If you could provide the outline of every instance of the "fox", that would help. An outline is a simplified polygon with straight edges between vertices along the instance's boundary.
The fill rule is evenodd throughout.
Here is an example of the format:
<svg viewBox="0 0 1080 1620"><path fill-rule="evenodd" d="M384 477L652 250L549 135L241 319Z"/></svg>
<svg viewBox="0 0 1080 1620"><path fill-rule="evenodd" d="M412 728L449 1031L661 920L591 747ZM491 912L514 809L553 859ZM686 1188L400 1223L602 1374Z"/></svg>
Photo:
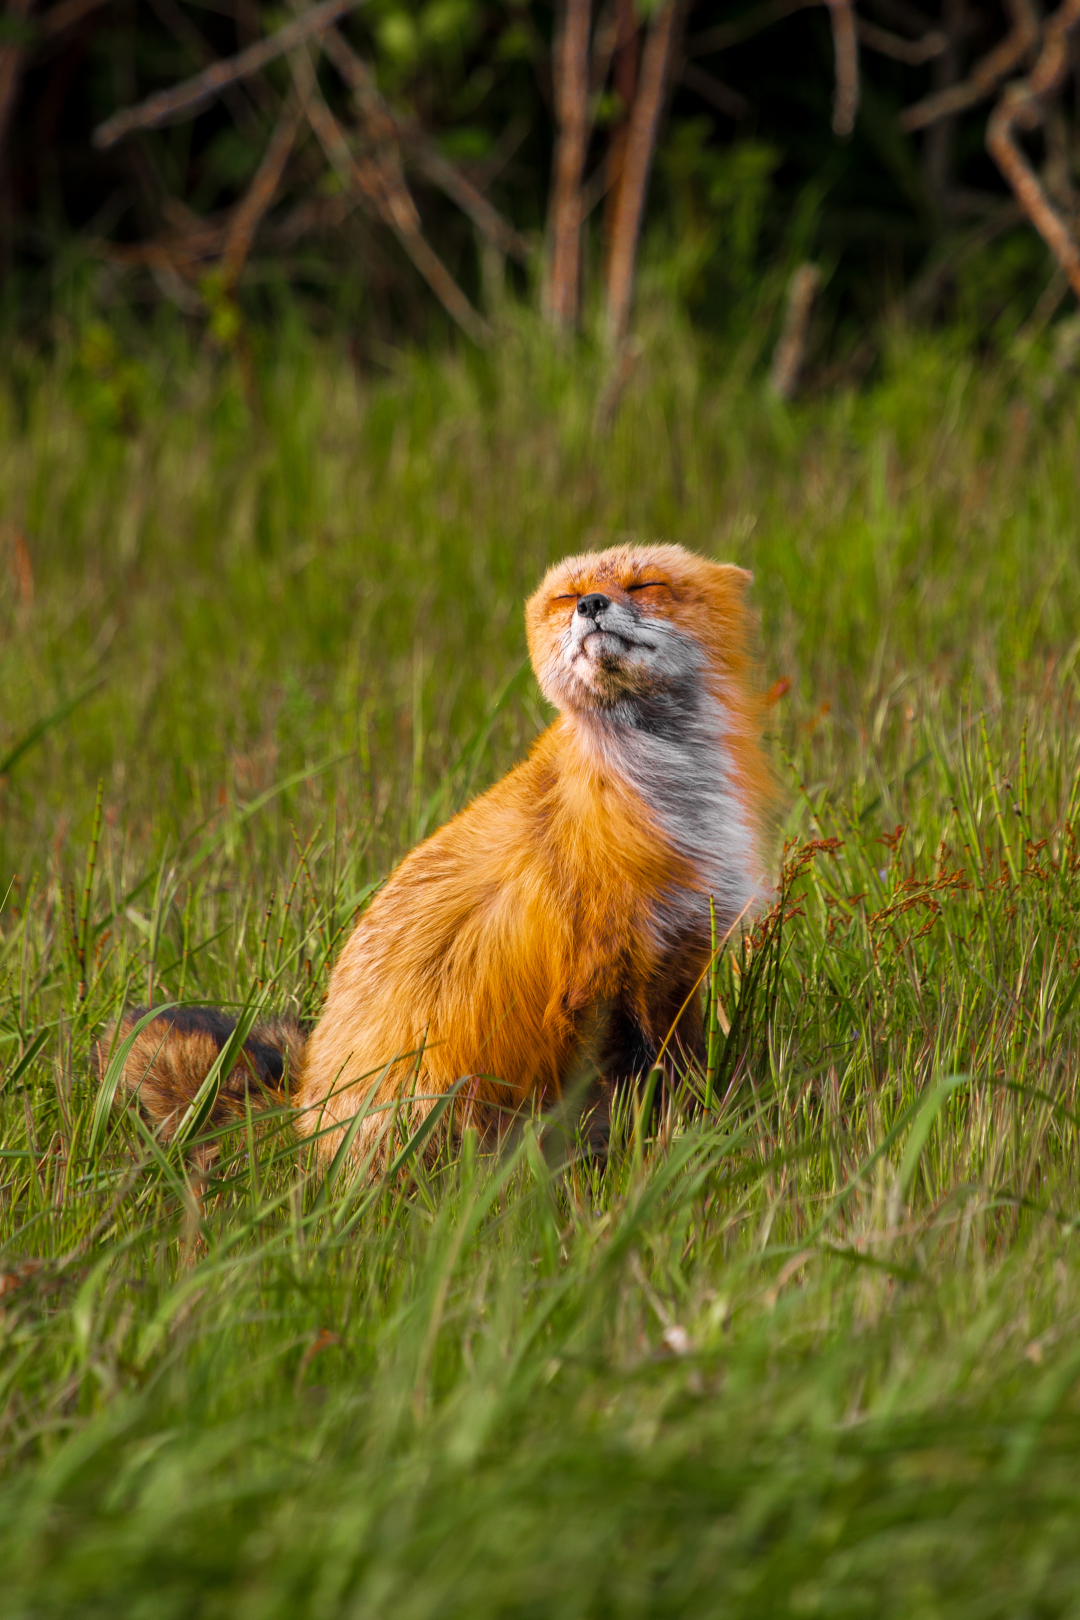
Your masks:
<svg viewBox="0 0 1080 1620"><path fill-rule="evenodd" d="M406 1107L418 1118L461 1081L451 1112L487 1134L525 1107L558 1103L587 1058L598 1106L658 1064L705 1057L700 985L711 958L714 928L729 936L766 898L776 783L763 739L764 711L746 569L706 559L676 544L624 544L568 557L549 568L524 608L528 649L540 691L558 713L521 762L404 858L369 904L341 951L313 1028L279 1018L254 1026L231 1073L221 1077L211 1119L225 1124L266 1103L296 1108L294 1128L329 1165L359 1113L350 1153L375 1155L394 1107ZM136 1096L164 1138L175 1129L236 1023L216 1008L180 1008L164 1011L140 1032L124 1064L121 1091ZM135 1008L101 1040L98 1059L142 1014Z"/></svg>

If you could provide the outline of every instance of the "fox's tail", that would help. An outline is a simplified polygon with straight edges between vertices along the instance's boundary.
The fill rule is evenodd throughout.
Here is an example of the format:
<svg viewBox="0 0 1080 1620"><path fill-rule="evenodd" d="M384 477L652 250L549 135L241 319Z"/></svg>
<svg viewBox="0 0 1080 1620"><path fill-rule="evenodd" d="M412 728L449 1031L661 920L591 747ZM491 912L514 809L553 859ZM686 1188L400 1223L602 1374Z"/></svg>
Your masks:
<svg viewBox="0 0 1080 1620"><path fill-rule="evenodd" d="M118 1090L135 1096L163 1138L169 1139L236 1026L237 1019L215 1008L166 1008L139 1033L127 1058ZM287 1104L286 1085L296 1086L309 1030L298 1022L280 1017L254 1024L230 1073L222 1075L210 1121L220 1125L245 1118L249 1097L254 1111ZM97 1045L96 1058L99 1071L104 1071L111 1049L131 1031L147 1009L134 1008L104 1031Z"/></svg>

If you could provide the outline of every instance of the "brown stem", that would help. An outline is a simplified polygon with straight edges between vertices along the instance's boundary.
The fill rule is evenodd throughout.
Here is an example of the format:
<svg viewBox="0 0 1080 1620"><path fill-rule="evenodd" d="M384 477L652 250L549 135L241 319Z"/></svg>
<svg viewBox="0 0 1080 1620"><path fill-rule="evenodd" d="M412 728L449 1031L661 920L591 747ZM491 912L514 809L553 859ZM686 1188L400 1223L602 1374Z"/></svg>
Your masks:
<svg viewBox="0 0 1080 1620"><path fill-rule="evenodd" d="M681 82L724 115L735 121L742 119L749 112L750 104L746 97L693 62L684 62L680 76Z"/></svg>
<svg viewBox="0 0 1080 1620"><path fill-rule="evenodd" d="M286 101L257 171L246 193L235 209L228 225L221 265L222 278L226 289L233 289L238 281L260 221L272 203L298 132L303 113L298 97L291 95Z"/></svg>
<svg viewBox="0 0 1080 1620"><path fill-rule="evenodd" d="M907 65L918 66L942 56L949 46L949 35L941 29L931 29L919 39L909 40L856 16L855 29L858 40L869 49Z"/></svg>
<svg viewBox="0 0 1080 1620"><path fill-rule="evenodd" d="M452 163L441 154L423 130L402 120L391 111L379 92L371 69L336 28L329 28L323 38L323 50L352 92L360 119L370 137L383 141L389 138L410 147L419 171L456 204L500 251L526 264L530 256L529 244L499 213L478 188Z"/></svg>
<svg viewBox="0 0 1080 1620"><path fill-rule="evenodd" d="M654 151L662 112L677 25L681 18L681 0L669 0L653 17L645 43L639 86L634 100L614 219L607 282L607 338L613 349L621 345L627 331L632 300L638 242Z"/></svg>
<svg viewBox="0 0 1080 1620"><path fill-rule="evenodd" d="M612 86L621 107L621 115L611 129L602 182L594 178L595 183L589 187L590 194L602 183L605 202L603 225L603 238L605 246L605 281L609 275L611 250L618 199L618 190L625 161L630 115L637 89L640 52L640 30L633 0L617 0L616 19L617 34L613 59Z"/></svg>
<svg viewBox="0 0 1080 1620"><path fill-rule="evenodd" d="M45 38L51 38L82 20L85 16L104 5L108 0L59 0L59 3L53 5L40 17L40 27Z"/></svg>
<svg viewBox="0 0 1080 1620"><path fill-rule="evenodd" d="M180 114L196 111L215 99L226 86L257 73L271 61L290 51L313 35L325 30L334 21L363 4L365 0L323 0L271 36L232 57L216 62L194 77L166 91L156 93L137 105L114 114L94 131L93 144L100 149L107 149L133 131L154 127L177 119Z"/></svg>
<svg viewBox="0 0 1080 1620"><path fill-rule="evenodd" d="M712 54L729 48L801 10L824 4L828 0L767 0L763 4L745 13L734 22L719 24L690 37L686 43L687 56Z"/></svg>
<svg viewBox="0 0 1080 1620"><path fill-rule="evenodd" d="M546 315L553 326L569 331L576 323L579 309L581 210L580 191L588 134L590 0L567 0L555 56L555 99L558 130L548 226L549 264L544 300Z"/></svg>
<svg viewBox="0 0 1080 1620"><path fill-rule="evenodd" d="M1044 120L1047 102L1063 84L1069 69L1067 37L1080 21L1080 0L1066 0L1045 24L1042 50L1029 77L1009 86L988 119L986 139L988 149L1008 181L1021 206L1050 249L1080 299L1080 251L1067 223L1057 213L1016 139L1016 129L1032 130Z"/></svg>
<svg viewBox="0 0 1080 1620"><path fill-rule="evenodd" d="M832 128L837 138L848 139L853 132L859 97L858 44L851 0L827 0L833 37L835 62L835 89Z"/></svg>
<svg viewBox="0 0 1080 1620"><path fill-rule="evenodd" d="M389 227L450 316L473 342L483 346L491 337L490 328L478 314L422 233L418 212L398 167L385 150L378 159L355 157L341 129L318 89L314 69L305 49L291 55L290 60L296 84L311 127L343 184L356 193L363 204Z"/></svg>
<svg viewBox="0 0 1080 1620"><path fill-rule="evenodd" d="M175 0L149 0L149 4L163 26L203 69L219 60L199 31L190 21ZM230 84L223 89L222 97L239 129L249 139L257 139L260 132L259 120L242 84Z"/></svg>
<svg viewBox="0 0 1080 1620"><path fill-rule="evenodd" d="M992 94L1001 80L1024 60L1039 40L1039 21L1031 0L1007 0L1013 26L1008 35L976 64L967 80L930 95L906 110L900 117L901 127L909 133L928 126L943 118L960 112Z"/></svg>
<svg viewBox="0 0 1080 1620"><path fill-rule="evenodd" d="M412 149L416 167L425 178L460 208L479 230L499 251L523 264L527 264L532 256L529 243L499 212L482 193L455 165L445 158L422 132L402 129L403 138Z"/></svg>

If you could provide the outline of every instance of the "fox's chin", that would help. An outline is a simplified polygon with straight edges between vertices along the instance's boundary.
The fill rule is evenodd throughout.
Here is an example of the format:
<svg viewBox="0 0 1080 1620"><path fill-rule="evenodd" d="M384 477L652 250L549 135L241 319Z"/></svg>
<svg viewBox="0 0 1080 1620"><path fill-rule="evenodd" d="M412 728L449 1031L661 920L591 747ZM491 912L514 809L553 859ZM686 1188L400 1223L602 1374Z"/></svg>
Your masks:
<svg viewBox="0 0 1080 1620"><path fill-rule="evenodd" d="M607 685L626 676L629 671L632 643L615 633L598 631L590 634L580 643L574 655L571 667L575 676L591 686L600 683Z"/></svg>
<svg viewBox="0 0 1080 1620"><path fill-rule="evenodd" d="M581 650L574 659L569 672L572 706L583 709L609 707L628 695L634 687L633 673L625 657L624 647L620 647L617 652L600 649Z"/></svg>

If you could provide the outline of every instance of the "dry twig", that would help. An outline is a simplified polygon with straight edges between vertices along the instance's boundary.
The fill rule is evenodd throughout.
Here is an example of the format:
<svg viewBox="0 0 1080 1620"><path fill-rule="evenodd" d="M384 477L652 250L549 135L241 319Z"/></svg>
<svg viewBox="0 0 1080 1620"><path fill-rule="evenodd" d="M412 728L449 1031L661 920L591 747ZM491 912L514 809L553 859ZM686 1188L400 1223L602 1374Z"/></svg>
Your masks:
<svg viewBox="0 0 1080 1620"><path fill-rule="evenodd" d="M604 276L608 279L619 188L625 161L631 113L637 90L640 62L641 32L633 0L614 0L615 40L610 64L612 88L621 110L620 115L612 125L602 169L594 174L585 189L583 211L588 212L588 202L605 198L603 234L605 249Z"/></svg>
<svg viewBox="0 0 1080 1620"><path fill-rule="evenodd" d="M1080 252L1069 226L1053 206L1016 138L1016 129L1033 130L1043 121L1049 99L1062 87L1069 70L1068 34L1080 23L1080 0L1066 0L1045 24L1042 49L1029 78L1009 85L988 120L986 139L988 149L1008 181L1020 205L1058 261L1076 295L1080 298Z"/></svg>
<svg viewBox="0 0 1080 1620"><path fill-rule="evenodd" d="M59 3L52 5L40 19L40 26L44 37L51 38L66 30L103 5L108 0L59 0Z"/></svg>
<svg viewBox="0 0 1080 1620"><path fill-rule="evenodd" d="M457 166L443 156L423 131L400 125L403 140L412 153L416 168L429 182L435 186L465 214L498 251L525 265L531 260L531 248L526 238L511 225Z"/></svg>
<svg viewBox="0 0 1080 1620"><path fill-rule="evenodd" d="M853 8L850 0L827 0L833 37L835 61L835 89L832 128L837 138L848 139L853 132L859 96L858 47Z"/></svg>
<svg viewBox="0 0 1080 1620"><path fill-rule="evenodd" d="M1021 64L1038 42L1040 34L1039 20L1031 0L1006 0L1014 24L1008 35L976 64L968 79L928 96L905 111L900 118L902 129L911 133L964 110L991 95L1008 73Z"/></svg>
<svg viewBox="0 0 1080 1620"><path fill-rule="evenodd" d="M423 130L400 119L390 110L378 89L371 69L336 28L328 28L322 42L323 50L352 92L365 132L381 144L390 139L401 143L411 150L418 169L469 217L480 231L503 253L525 264L530 256L529 244L503 217L476 186L452 163L441 154Z"/></svg>
<svg viewBox="0 0 1080 1620"><path fill-rule="evenodd" d="M736 121L745 117L751 107L747 98L693 62L685 61L680 74L681 82L724 115Z"/></svg>
<svg viewBox="0 0 1080 1620"><path fill-rule="evenodd" d="M138 105L116 113L94 131L93 142L100 149L107 149L132 132L162 125L199 110L217 97L229 85L257 73L271 61L294 49L313 35L326 30L334 21L363 4L366 0L320 0L322 1L270 36L234 56L214 63L202 72L167 91L157 92Z"/></svg>
<svg viewBox="0 0 1080 1620"><path fill-rule="evenodd" d="M763 4L744 14L735 21L714 26L690 37L686 43L686 54L692 57L722 51L738 44L798 11L825 4L827 0L767 0Z"/></svg>
<svg viewBox="0 0 1080 1620"><path fill-rule="evenodd" d="M227 290L235 287L251 248L251 244L259 224L273 200L298 133L304 110L297 96L293 94L287 98L257 171L247 191L233 212L226 233L221 265L222 279Z"/></svg>
<svg viewBox="0 0 1080 1620"><path fill-rule="evenodd" d="M395 149L387 145L376 157L355 157L339 125L318 89L313 66L306 50L298 50L289 57L294 79L312 128L343 185L354 191L365 205L392 230L413 263L447 311L471 340L483 346L492 336L488 326L469 301L422 233L418 212L403 177Z"/></svg>
<svg viewBox="0 0 1080 1620"><path fill-rule="evenodd" d="M549 261L543 301L550 323L565 330L576 325L579 303L581 208L580 194L588 134L590 0L564 0L563 18L555 55L555 87L557 134L548 225Z"/></svg>
<svg viewBox="0 0 1080 1620"><path fill-rule="evenodd" d="M625 155L615 208L608 268L607 295L607 335L610 346L617 350L626 336L632 299L637 248L651 167L683 0L670 0L653 16L643 52L640 79L632 108Z"/></svg>
<svg viewBox="0 0 1080 1620"><path fill-rule="evenodd" d="M905 21L915 26L920 36L909 40L852 14L854 30L857 39L871 50L909 65L920 65L942 54L950 43L947 34L907 8L900 12ZM763 4L731 23L720 24L691 37L686 44L687 55L692 57L722 51L738 44L757 33L802 10L830 4L830 0L768 0ZM845 40L844 49L850 52L850 42Z"/></svg>
<svg viewBox="0 0 1080 1620"><path fill-rule="evenodd" d="M858 41L877 53L911 66L919 66L942 55L949 46L949 35L940 29L930 29L920 38L909 40L879 27L861 18L856 16L855 27Z"/></svg>

